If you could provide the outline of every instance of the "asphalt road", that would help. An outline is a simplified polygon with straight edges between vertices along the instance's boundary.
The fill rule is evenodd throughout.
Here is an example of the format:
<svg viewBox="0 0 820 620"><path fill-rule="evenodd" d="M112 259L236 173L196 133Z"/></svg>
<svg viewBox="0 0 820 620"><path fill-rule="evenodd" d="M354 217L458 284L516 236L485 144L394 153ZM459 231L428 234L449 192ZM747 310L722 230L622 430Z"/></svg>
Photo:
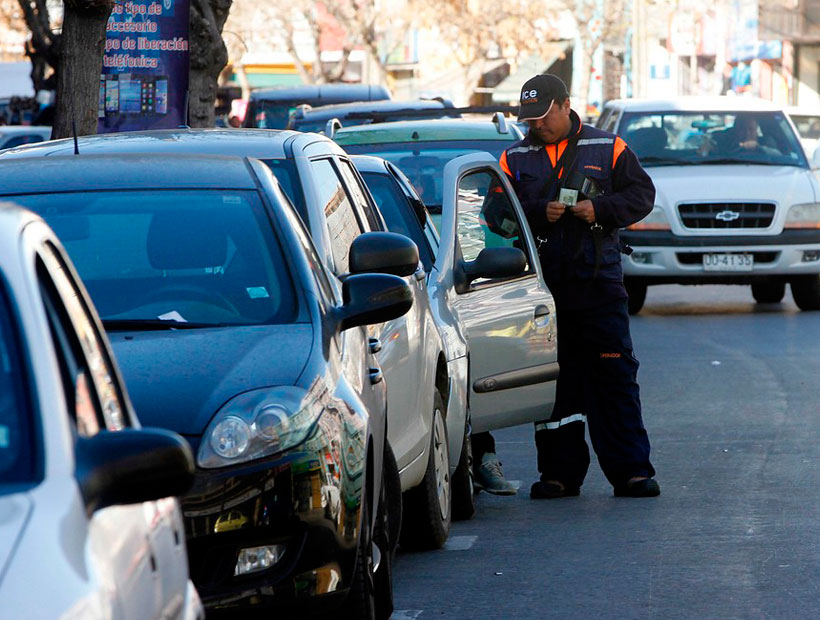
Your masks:
<svg viewBox="0 0 820 620"><path fill-rule="evenodd" d="M804 619L820 617L820 416L817 397L820 372L820 312L801 313L788 293L782 304L755 305L748 287L650 287L645 310L632 321L646 425L663 495L652 499L616 498L594 460L580 497L537 501L529 499L529 486L537 477L531 427L523 426L496 432L497 448L508 479L521 481L519 496L503 498L480 494L477 514L471 521L454 523L445 550L421 553L399 553L395 567L395 620L443 618L457 620L572 618L587 619Z"/></svg>

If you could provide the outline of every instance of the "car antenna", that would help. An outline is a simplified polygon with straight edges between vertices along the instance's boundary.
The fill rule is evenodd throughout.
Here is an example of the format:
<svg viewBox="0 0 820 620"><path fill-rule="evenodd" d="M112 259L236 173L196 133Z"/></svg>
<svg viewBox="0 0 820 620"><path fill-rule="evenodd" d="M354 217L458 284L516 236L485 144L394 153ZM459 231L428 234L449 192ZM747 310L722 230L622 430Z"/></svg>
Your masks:
<svg viewBox="0 0 820 620"><path fill-rule="evenodd" d="M72 111L72 130L74 146L74 154L79 156L78 139L77 135L76 122L74 116Z"/></svg>

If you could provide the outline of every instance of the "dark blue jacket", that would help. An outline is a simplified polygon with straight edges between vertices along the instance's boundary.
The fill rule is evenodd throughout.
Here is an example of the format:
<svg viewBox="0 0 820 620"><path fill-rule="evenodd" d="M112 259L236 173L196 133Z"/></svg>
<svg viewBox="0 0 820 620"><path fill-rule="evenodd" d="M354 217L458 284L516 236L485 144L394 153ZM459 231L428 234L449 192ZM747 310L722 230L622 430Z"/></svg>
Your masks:
<svg viewBox="0 0 820 620"><path fill-rule="evenodd" d="M654 206L655 189L651 180L622 139L610 133L581 123L576 113L571 111L572 126L569 135L558 144L543 144L532 131L522 140L512 145L502 154L500 163L512 183L534 235L541 239L539 253L546 282L555 296L557 305L565 307L592 307L625 297L618 231L646 217ZM574 171L595 180L602 191L602 195L592 198L597 223L603 227L598 250L590 226L567 211L557 222L549 223L546 217L546 204L557 199L561 184ZM571 139L576 143L574 154L560 160ZM556 179L552 172L558 161L562 164Z"/></svg>

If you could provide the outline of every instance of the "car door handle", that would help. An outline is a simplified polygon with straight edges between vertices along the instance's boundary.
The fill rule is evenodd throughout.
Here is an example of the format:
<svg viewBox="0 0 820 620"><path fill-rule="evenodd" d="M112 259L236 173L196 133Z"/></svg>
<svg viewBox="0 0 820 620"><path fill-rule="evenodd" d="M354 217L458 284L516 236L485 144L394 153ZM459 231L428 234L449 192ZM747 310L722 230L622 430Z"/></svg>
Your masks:
<svg viewBox="0 0 820 620"><path fill-rule="evenodd" d="M549 324L549 320L550 310L548 306L544 304L540 304L535 307L534 313L534 322L536 327L540 328L545 326Z"/></svg>
<svg viewBox="0 0 820 620"><path fill-rule="evenodd" d="M534 317L537 319L546 316L550 315L550 310L548 306L544 304L539 304L534 311Z"/></svg>
<svg viewBox="0 0 820 620"><path fill-rule="evenodd" d="M370 367L369 372L371 385L372 383L374 385L380 383L383 379L383 374L381 370L382 369Z"/></svg>
<svg viewBox="0 0 820 620"><path fill-rule="evenodd" d="M382 350L382 345L380 339L373 337L369 337L369 347L371 354L375 354Z"/></svg>

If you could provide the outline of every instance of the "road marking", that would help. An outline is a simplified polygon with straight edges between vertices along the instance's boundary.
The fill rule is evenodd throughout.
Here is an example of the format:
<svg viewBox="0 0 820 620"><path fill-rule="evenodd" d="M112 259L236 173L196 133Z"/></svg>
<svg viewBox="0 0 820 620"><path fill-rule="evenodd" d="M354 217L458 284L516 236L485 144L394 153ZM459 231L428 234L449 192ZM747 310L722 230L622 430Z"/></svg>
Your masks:
<svg viewBox="0 0 820 620"><path fill-rule="evenodd" d="M395 610L391 616L391 620L415 620L424 611L420 610Z"/></svg>
<svg viewBox="0 0 820 620"><path fill-rule="evenodd" d="M448 551L461 551L470 549L478 537L474 535L472 536L454 536L449 538L444 545L444 549Z"/></svg>

